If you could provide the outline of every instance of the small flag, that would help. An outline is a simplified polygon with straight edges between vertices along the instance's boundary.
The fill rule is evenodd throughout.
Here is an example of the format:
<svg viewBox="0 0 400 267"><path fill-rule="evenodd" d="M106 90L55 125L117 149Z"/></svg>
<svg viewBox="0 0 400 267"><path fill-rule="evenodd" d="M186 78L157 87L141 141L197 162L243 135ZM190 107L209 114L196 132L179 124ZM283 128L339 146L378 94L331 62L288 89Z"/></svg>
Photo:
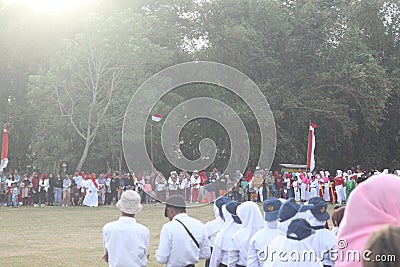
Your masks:
<svg viewBox="0 0 400 267"><path fill-rule="evenodd" d="M156 114L152 115L152 120L156 122L158 122L162 119L162 115L160 114Z"/></svg>
<svg viewBox="0 0 400 267"><path fill-rule="evenodd" d="M7 124L4 124L3 137L2 145L1 160L1 167L0 165L1 170L2 170L7 167L8 163L8 131L6 125Z"/></svg>
<svg viewBox="0 0 400 267"><path fill-rule="evenodd" d="M315 151L315 136L314 131L318 126L310 121L309 126L308 148L307 155L307 170L308 168L311 173L314 170L315 166L314 149Z"/></svg>

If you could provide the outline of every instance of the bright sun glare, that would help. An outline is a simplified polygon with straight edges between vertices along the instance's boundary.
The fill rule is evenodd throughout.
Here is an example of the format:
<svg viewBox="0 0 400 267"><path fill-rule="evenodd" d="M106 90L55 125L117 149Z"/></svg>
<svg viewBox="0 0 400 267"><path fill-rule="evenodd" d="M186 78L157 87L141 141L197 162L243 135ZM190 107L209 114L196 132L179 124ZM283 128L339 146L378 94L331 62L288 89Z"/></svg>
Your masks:
<svg viewBox="0 0 400 267"><path fill-rule="evenodd" d="M49 14L60 13L74 9L78 9L83 6L87 5L90 0L3 0L4 4L9 5L14 4L18 4L26 5L30 7L38 13L47 13Z"/></svg>

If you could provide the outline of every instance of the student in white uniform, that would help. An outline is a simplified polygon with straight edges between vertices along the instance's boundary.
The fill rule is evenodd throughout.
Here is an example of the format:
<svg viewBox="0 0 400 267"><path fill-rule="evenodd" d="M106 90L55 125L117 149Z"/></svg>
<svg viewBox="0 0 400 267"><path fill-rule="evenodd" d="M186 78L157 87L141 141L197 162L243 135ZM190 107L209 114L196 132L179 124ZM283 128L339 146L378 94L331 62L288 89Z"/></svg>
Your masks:
<svg viewBox="0 0 400 267"><path fill-rule="evenodd" d="M316 197L318 196L318 192L319 186L317 179L316 180L315 176L312 176L310 184L310 198Z"/></svg>
<svg viewBox="0 0 400 267"><path fill-rule="evenodd" d="M268 248L269 254L273 253L274 251L277 252L281 245L286 235L288 227L292 220L300 218L305 219L307 218L307 211L311 209L314 205L309 205L297 204L294 199L295 198L290 198L283 203L280 209L278 217L279 219L279 227L278 225L279 232L276 236L270 243ZM271 258L267 257L265 260L264 266L268 266L267 262L271 263Z"/></svg>
<svg viewBox="0 0 400 267"><path fill-rule="evenodd" d="M223 229L216 235L215 242L213 252L211 256L210 263L209 267L228 267L228 253L231 248L232 242L232 237L240 228L241 221L236 214L237 208L240 204L239 202L235 201L231 201L227 204L222 206L222 210L225 221Z"/></svg>
<svg viewBox="0 0 400 267"><path fill-rule="evenodd" d="M296 176L293 178L293 182L292 184L294 192L294 197L296 202L300 202L301 199L300 198L301 191L300 186L301 182L299 182L299 178L300 177Z"/></svg>
<svg viewBox="0 0 400 267"><path fill-rule="evenodd" d="M247 264L247 254L251 238L259 231L264 228L264 221L261 214L260 210L257 204L251 201L248 201L241 204L237 209L237 214L242 222L240 230L233 235L232 249L228 253L228 266L245 267Z"/></svg>
<svg viewBox="0 0 400 267"><path fill-rule="evenodd" d="M222 196L217 199L214 203L214 209L215 219L206 223L205 226L208 236L210 242L211 250L211 254L214 246L214 242L217 235L224 226L224 218L222 210L222 207L231 201L228 197ZM205 266L208 267L209 265L209 260L207 260Z"/></svg>
<svg viewBox="0 0 400 267"><path fill-rule="evenodd" d="M312 248L311 244L313 236L315 232L310 225L305 219L298 218L293 220L292 220L288 227L288 229L283 241L278 248L280 252L279 256L270 254L269 256L273 257L272 262L265 262L264 266L267 267L322 267L322 263L317 261L316 258L317 255L311 256L311 260L307 256L303 257L303 255L312 255Z"/></svg>
<svg viewBox="0 0 400 267"><path fill-rule="evenodd" d="M309 200L309 204L313 204L314 206L310 211L309 215L310 215L307 219L311 226L316 232L313 238L312 242L312 246L317 255L322 259L322 263L324 267L334 266L334 262L330 259L328 251L335 248L336 238L335 234L329 230L325 228L326 222L330 219L330 215L327 211L327 203L321 197L316 197Z"/></svg>
<svg viewBox="0 0 400 267"><path fill-rule="evenodd" d="M99 187L97 182L95 178L95 174L92 174L90 179L86 180L84 187L86 187L86 195L83 201L83 205L86 206L93 207L97 207L98 205L98 195Z"/></svg>
<svg viewBox="0 0 400 267"><path fill-rule="evenodd" d="M278 227L278 214L282 203L278 198L271 197L263 202L263 209L265 213L265 221L266 223L264 228L256 233L250 240L249 248L247 258L247 267L262 267L264 262L260 260L259 256L263 256L265 250L266 250L270 243L276 236L279 232Z"/></svg>
<svg viewBox="0 0 400 267"><path fill-rule="evenodd" d="M140 212L142 208L140 196L138 193L132 190L128 190L122 193L121 198L116 205L118 207L122 214L118 221L107 223L103 228L103 241L105 254L103 258L107 263L108 261L110 267L122 266L131 267L139 267L146 266L148 261L149 236L149 232L148 228L136 222L135 216Z"/></svg>
<svg viewBox="0 0 400 267"><path fill-rule="evenodd" d="M201 259L209 259L211 254L209 240L203 223L193 218L186 214L186 204L184 198L180 195L175 195L168 198L166 202L166 206L164 215L171 221L164 224L161 230L159 245L156 254L157 261L161 264L166 264L167 267L193 267Z"/></svg>

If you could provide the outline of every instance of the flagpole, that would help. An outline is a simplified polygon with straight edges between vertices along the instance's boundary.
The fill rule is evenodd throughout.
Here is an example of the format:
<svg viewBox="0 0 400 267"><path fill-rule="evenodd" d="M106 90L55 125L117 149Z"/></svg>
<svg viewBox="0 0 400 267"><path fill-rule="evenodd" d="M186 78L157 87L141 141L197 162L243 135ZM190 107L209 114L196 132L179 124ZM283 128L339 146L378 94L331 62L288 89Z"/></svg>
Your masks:
<svg viewBox="0 0 400 267"><path fill-rule="evenodd" d="M310 129L311 120L309 120L308 129L308 138L307 155L307 159L306 170L310 171L310 162L311 158L309 157L311 157L310 152L311 154L311 143L312 143L310 130L309 127Z"/></svg>
<svg viewBox="0 0 400 267"><path fill-rule="evenodd" d="M153 121L151 121L150 127L151 125L150 132L150 142L151 150L150 152L151 156L152 172L154 171L153 155L153 132L152 127L153 129Z"/></svg>

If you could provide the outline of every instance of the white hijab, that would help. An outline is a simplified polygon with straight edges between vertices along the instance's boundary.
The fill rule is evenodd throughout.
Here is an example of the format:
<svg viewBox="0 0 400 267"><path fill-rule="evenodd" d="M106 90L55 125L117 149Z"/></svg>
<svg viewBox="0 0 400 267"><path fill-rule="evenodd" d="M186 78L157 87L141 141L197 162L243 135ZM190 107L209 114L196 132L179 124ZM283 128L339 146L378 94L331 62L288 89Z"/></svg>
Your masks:
<svg viewBox="0 0 400 267"><path fill-rule="evenodd" d="M205 225L207 232L208 236L210 237L217 234L224 226L224 221L221 217L219 213L219 210L214 201L214 211L215 219L206 223Z"/></svg>
<svg viewBox="0 0 400 267"><path fill-rule="evenodd" d="M237 210L237 214L239 218L240 218L242 222L240 231L236 234L240 240L242 244L249 244L250 240L254 235L256 233L260 230L264 228L264 221L261 213L259 208L257 204L251 201L247 201L238 206Z"/></svg>
<svg viewBox="0 0 400 267"><path fill-rule="evenodd" d="M233 219L232 215L227 211L226 206L227 205L223 205L222 208L222 212L225 219L224 225L222 229L220 230L215 239L215 243L214 246L218 246L220 248L225 251L229 251L231 247L232 241L232 237L240 228L240 224L237 224Z"/></svg>

